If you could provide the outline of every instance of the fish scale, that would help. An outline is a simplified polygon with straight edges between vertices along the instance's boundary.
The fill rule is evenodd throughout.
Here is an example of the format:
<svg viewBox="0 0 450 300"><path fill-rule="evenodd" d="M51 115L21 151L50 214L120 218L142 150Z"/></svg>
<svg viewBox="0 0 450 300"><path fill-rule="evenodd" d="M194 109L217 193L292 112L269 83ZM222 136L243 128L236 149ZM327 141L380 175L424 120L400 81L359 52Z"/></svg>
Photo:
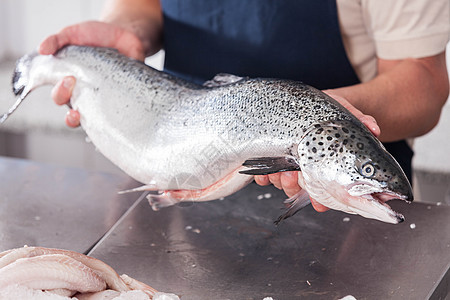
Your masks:
<svg viewBox="0 0 450 300"><path fill-rule="evenodd" d="M2 118L2 122L14 111L32 89L45 84L55 84L65 76L74 76L78 79L71 98L71 106L80 112L82 127L99 151L133 178L145 184L143 188L134 189L160 191L161 195L150 195L149 199L154 209L184 201L203 201L224 197L242 188L252 180L254 175L302 169L298 180L304 191L288 201L288 216L309 201L308 194L327 206L393 223L399 222L403 217L393 212L385 203L386 199L398 198L412 201L411 187L399 165L363 124L339 103L324 93L300 82L278 79L244 78L222 73L203 85L197 85L151 68L141 62L125 57L113 49L78 46L67 46L54 56L26 55L18 61L13 78L13 89L19 100ZM356 204L362 196L367 207L361 207ZM375 174L366 175L374 170Z"/></svg>

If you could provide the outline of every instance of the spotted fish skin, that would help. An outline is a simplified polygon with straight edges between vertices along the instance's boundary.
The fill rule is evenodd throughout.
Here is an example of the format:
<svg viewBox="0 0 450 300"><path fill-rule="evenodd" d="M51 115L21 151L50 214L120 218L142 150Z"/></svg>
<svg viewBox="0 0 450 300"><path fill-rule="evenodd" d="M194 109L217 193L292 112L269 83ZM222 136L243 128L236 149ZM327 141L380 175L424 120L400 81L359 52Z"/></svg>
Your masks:
<svg viewBox="0 0 450 300"><path fill-rule="evenodd" d="M354 214L359 214L369 218L381 219L390 223L398 223L404 220L403 216L393 211L380 199L374 199L369 196L373 194L389 196L388 200L397 198L412 201L413 197L411 187L404 174L395 160L385 149L381 142L372 135L367 129L352 121L340 120L316 124L310 130L299 145L299 164L303 174L302 183L313 199L322 199L321 203L331 208ZM364 210L369 206L357 196L365 196L364 201L371 201L379 211L370 210L370 214ZM336 198L340 198L344 201L332 201ZM395 191L395 195L391 193Z"/></svg>
<svg viewBox="0 0 450 300"><path fill-rule="evenodd" d="M56 56L27 55L18 61L13 79L13 91L23 99L32 89L44 84L54 84L65 76L74 76L78 79L70 104L81 113L81 125L100 152L132 177L145 184L148 189L165 191L165 197L154 198L154 205L164 206L187 200L210 200L226 196L240 189L253 179L241 173L252 174L250 165L243 167L244 163L256 158L269 158L267 168L274 172L278 170L303 170L298 183L311 195L327 194L330 208L333 202L343 202L329 193L325 183L319 188L309 181L316 181L317 169L339 169L335 176L346 177L349 171L361 172L358 158L360 154L371 161L376 161L377 177L370 178L402 198L411 199L410 186L400 167L362 123L336 101L324 93L300 82L276 79L252 79L220 74L222 83L216 78L209 84L203 86L194 84L153 69L138 61L125 57L113 49L76 46L68 46L59 51ZM361 176L354 174L351 188L355 191ZM320 147L318 139L327 139L330 135L333 139ZM328 163L333 152L338 163ZM335 182L340 181L330 175L326 179ZM394 186L391 179L397 176L398 185ZM195 191L187 196L179 190ZM343 146L333 148L337 140ZM338 205L334 205L338 209L347 211ZM358 148L359 143L363 145L363 149Z"/></svg>

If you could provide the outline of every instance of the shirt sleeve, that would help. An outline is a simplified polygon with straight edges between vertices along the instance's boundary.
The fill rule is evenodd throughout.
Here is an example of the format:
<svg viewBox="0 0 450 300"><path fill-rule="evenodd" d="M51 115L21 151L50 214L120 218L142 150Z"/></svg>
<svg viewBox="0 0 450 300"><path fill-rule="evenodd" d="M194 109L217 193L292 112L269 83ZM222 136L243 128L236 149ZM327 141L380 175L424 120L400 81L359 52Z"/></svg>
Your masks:
<svg viewBox="0 0 450 300"><path fill-rule="evenodd" d="M431 56L435 55L444 51L449 40L450 32L450 0L361 0L364 22L370 36L371 35L375 43L376 53L379 58L386 59L402 59L410 57L417 58Z"/></svg>

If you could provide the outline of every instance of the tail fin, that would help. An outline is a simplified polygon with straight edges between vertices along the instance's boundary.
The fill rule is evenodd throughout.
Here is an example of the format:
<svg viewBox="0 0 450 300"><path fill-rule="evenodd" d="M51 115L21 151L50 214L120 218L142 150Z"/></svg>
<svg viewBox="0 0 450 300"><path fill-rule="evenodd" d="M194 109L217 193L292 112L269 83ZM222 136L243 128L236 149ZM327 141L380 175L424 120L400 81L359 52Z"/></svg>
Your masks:
<svg viewBox="0 0 450 300"><path fill-rule="evenodd" d="M13 75L12 80L12 84L14 95L19 96L24 91L29 82L30 71L32 64L34 58L40 54L36 51L22 57L16 62L16 66Z"/></svg>
<svg viewBox="0 0 450 300"><path fill-rule="evenodd" d="M32 62L35 57L39 55L36 51L31 53L24 56L17 61L15 70L13 74L12 81L13 93L19 97L13 105L8 111L8 112L0 116L0 124L4 122L19 106L23 101L27 95L31 91L30 82L30 70L32 66Z"/></svg>

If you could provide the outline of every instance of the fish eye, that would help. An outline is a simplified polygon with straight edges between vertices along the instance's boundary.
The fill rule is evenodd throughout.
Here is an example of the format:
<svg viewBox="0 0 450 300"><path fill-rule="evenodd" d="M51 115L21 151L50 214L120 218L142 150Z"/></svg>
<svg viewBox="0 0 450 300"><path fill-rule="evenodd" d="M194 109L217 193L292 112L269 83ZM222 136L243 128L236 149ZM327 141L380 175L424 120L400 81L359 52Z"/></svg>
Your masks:
<svg viewBox="0 0 450 300"><path fill-rule="evenodd" d="M372 178L376 171L376 169L374 165L370 163L367 163L363 165L360 172L362 176L366 177L367 178Z"/></svg>

